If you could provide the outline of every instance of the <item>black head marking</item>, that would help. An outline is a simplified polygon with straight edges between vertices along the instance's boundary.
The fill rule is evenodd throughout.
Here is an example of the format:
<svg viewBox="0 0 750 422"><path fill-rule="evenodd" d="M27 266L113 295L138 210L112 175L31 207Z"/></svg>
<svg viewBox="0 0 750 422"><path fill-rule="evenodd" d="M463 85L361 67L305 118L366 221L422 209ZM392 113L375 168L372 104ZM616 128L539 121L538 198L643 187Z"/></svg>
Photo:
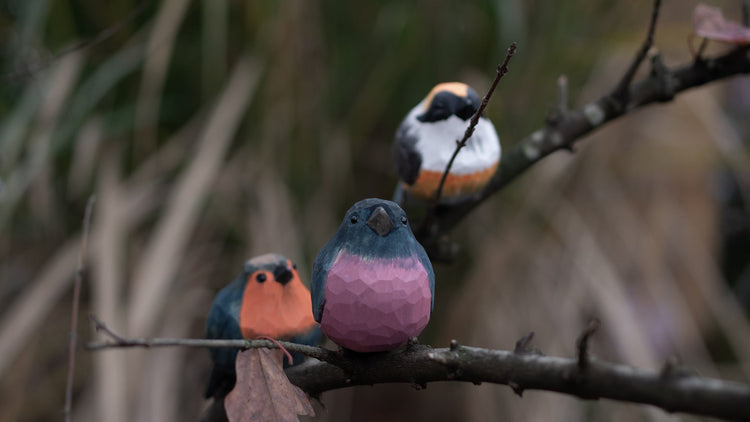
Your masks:
<svg viewBox="0 0 750 422"><path fill-rule="evenodd" d="M451 91L440 91L433 96L425 112L417 117L418 120L424 122L434 122L446 119L453 115L455 115L463 120L471 118L480 106L480 100L473 88L467 87L466 91L466 95L459 95Z"/></svg>

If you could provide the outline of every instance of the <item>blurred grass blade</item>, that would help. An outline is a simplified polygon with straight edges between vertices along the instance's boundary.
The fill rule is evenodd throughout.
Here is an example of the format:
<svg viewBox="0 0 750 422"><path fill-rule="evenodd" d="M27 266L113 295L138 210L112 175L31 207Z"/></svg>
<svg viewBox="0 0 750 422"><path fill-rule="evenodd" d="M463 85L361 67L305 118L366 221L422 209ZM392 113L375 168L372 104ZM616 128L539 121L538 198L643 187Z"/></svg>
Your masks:
<svg viewBox="0 0 750 422"><path fill-rule="evenodd" d="M0 321L0 379L15 361L18 355L27 345L29 338L37 334L38 328L72 283L81 240L80 236L71 236L41 268L38 275L23 292L4 312Z"/></svg>
<svg viewBox="0 0 750 422"><path fill-rule="evenodd" d="M212 183L218 173L230 144L253 94L260 72L253 59L244 56L237 64L226 87L209 118L200 139L194 158L180 177L170 197L168 207L155 229L151 240L145 249L142 260L134 272L133 290L130 295L128 328L130 333L145 336L152 334L154 324L161 314L189 238L197 222L200 209Z"/></svg>
<svg viewBox="0 0 750 422"><path fill-rule="evenodd" d="M37 120L34 124L35 129L30 136L28 156L25 165L18 166L8 177L2 205L0 209L0 228L4 227L10 219L18 203L23 197L29 186L41 171L49 164L51 156L51 143L61 115L66 109L64 107L80 72L83 59L81 52L75 52L64 57L51 73L43 89L45 96L37 115Z"/></svg>
<svg viewBox="0 0 750 422"><path fill-rule="evenodd" d="M56 134L54 149L57 151L72 141L76 132L87 118L93 113L94 109L102 98L111 93L119 82L137 68L143 58L143 47L140 43L120 49L114 54L84 81L78 88L69 105L67 117Z"/></svg>
<svg viewBox="0 0 750 422"><path fill-rule="evenodd" d="M203 26L202 37L202 54L204 58L201 62L202 68L201 78L202 84L202 98L209 99L220 87L221 81L226 78L227 46L227 38L229 25L227 0L203 0L202 22Z"/></svg>
<svg viewBox="0 0 750 422"><path fill-rule="evenodd" d="M135 140L136 156L143 156L156 146L157 125L161 101L161 93L164 83L166 74L174 48L175 41L180 25L184 19L189 0L165 0L162 4L158 15L152 24L150 36L146 47L147 53L144 65L142 81L136 107L135 123L137 128L141 128L139 135Z"/></svg>

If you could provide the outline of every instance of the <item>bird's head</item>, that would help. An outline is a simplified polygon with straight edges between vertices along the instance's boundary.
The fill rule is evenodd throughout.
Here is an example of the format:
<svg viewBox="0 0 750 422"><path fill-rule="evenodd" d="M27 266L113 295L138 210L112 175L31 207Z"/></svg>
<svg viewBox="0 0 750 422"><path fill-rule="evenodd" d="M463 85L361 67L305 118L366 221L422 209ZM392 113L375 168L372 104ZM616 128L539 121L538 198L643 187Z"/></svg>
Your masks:
<svg viewBox="0 0 750 422"><path fill-rule="evenodd" d="M422 122L435 122L444 120L454 115L465 121L472 117L476 112L481 104L480 99L476 92L466 84L459 82L447 82L436 85L429 93L422 102L422 113L417 116L417 119Z"/></svg>
<svg viewBox="0 0 750 422"><path fill-rule="evenodd" d="M288 338L306 331L314 324L310 310L311 305L309 292L301 281L295 264L284 256L276 254L265 254L250 259L244 265L242 277L246 280L240 314L240 324L244 338L251 338L259 336L266 336L274 338Z"/></svg>
<svg viewBox="0 0 750 422"><path fill-rule="evenodd" d="M381 257L396 256L404 252L411 242L416 242L412 233L406 213L394 202L375 198L371 198L357 202L347 211L336 235L338 244L342 247L361 256L376 255Z"/></svg>

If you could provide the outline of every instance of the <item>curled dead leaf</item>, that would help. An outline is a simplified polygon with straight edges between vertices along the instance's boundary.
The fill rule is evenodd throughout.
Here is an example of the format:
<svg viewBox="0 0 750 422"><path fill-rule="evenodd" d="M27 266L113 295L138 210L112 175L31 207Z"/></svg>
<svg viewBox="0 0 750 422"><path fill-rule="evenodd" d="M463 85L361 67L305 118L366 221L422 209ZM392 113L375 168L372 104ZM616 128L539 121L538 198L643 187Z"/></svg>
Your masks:
<svg viewBox="0 0 750 422"><path fill-rule="evenodd" d="M291 421L298 421L298 415L314 416L314 410L306 394L300 389L289 381L283 369L283 352L278 349L249 349L238 353L236 361L236 368L237 380L234 388L225 399L225 407L229 422L272 421L286 422Z"/></svg>

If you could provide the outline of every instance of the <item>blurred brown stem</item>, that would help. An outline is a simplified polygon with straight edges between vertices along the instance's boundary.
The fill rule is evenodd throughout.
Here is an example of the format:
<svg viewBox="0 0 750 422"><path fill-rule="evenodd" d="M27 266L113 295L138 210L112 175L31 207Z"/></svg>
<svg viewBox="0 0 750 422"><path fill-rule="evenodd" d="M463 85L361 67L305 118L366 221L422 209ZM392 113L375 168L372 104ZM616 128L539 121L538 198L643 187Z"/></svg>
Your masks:
<svg viewBox="0 0 750 422"><path fill-rule="evenodd" d="M85 269L84 263L87 247L87 242L93 206L95 201L95 196L92 195L88 200L83 220L83 231L81 245L79 251L77 269L75 275L71 321L71 325L69 345L69 352L68 371L66 383L66 390L64 410L64 417L66 422L71 422L73 380L74 382L75 355L77 340L78 312L79 314L80 293L83 275Z"/></svg>

